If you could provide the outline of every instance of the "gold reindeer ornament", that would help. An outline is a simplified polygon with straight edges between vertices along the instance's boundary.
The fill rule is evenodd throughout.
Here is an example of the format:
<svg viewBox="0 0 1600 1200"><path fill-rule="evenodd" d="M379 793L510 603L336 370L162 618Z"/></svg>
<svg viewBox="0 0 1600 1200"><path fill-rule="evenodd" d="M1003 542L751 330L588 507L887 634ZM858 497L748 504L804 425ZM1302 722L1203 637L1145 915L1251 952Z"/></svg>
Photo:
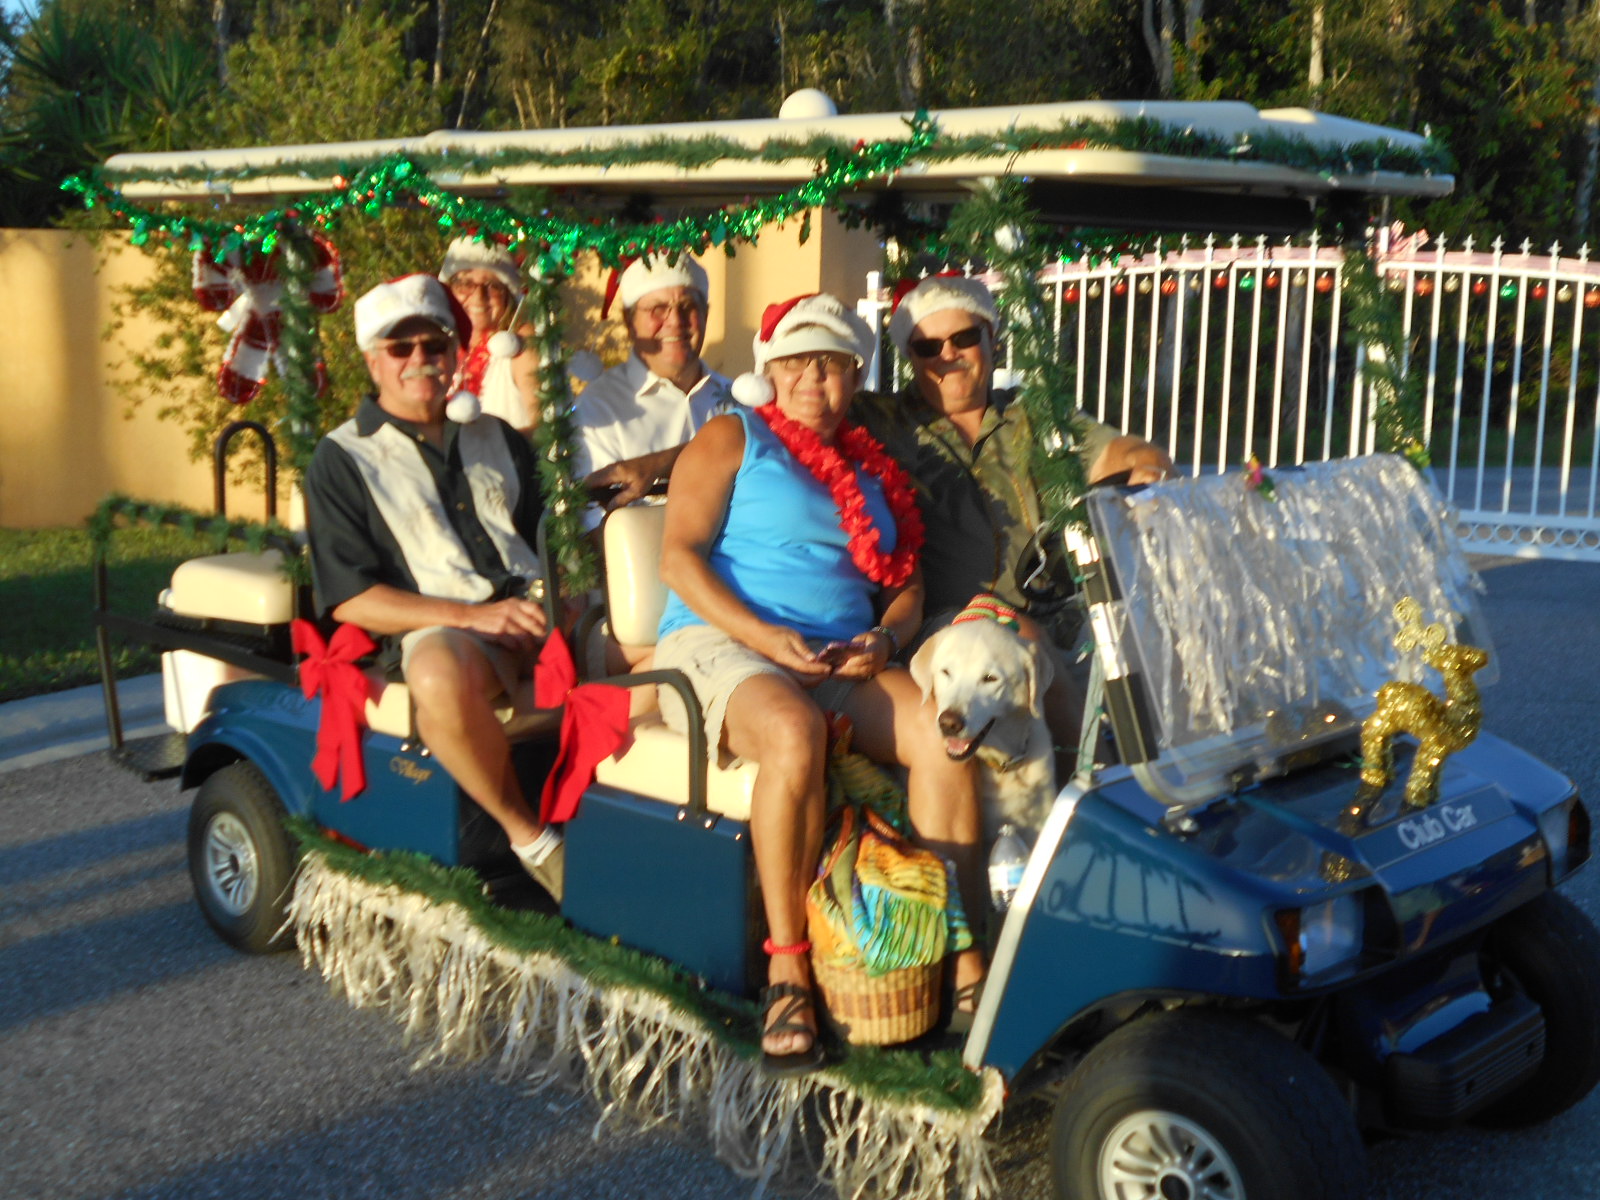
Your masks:
<svg viewBox="0 0 1600 1200"><path fill-rule="evenodd" d="M1488 662L1488 653L1479 647L1447 643L1443 624L1422 625L1420 604L1409 596L1397 601L1394 612L1401 626L1393 641L1402 652L1421 647L1424 662L1439 672L1446 686L1444 699L1417 682L1391 681L1378 689L1376 711L1363 723L1361 742L1362 770L1358 807L1363 808L1389 784L1393 776L1393 738L1400 733L1410 734L1419 744L1404 792L1403 811L1424 809L1436 801L1443 760L1470 744L1479 732L1482 716L1480 691L1471 677Z"/></svg>

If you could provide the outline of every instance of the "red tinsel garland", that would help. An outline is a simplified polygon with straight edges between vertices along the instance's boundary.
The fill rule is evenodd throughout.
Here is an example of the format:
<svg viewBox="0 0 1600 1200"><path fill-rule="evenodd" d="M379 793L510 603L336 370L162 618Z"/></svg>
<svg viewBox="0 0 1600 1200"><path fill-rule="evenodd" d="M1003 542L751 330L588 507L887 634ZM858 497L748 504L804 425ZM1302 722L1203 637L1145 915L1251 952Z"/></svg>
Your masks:
<svg viewBox="0 0 1600 1200"><path fill-rule="evenodd" d="M881 444L863 429L847 422L840 425L832 445L824 443L816 432L798 424L781 412L774 400L756 410L777 437L801 465L827 489L838 510L841 530L847 534L851 559L869 580L882 586L897 587L907 583L915 569L924 538L924 524L906 471L888 455ZM887 555L879 548L881 538L866 511L866 504L852 462L878 479L896 526L896 549Z"/></svg>
<svg viewBox="0 0 1600 1200"><path fill-rule="evenodd" d="M489 360L489 339L486 338L469 351L462 362L457 375L458 389L470 392L481 397L483 380Z"/></svg>

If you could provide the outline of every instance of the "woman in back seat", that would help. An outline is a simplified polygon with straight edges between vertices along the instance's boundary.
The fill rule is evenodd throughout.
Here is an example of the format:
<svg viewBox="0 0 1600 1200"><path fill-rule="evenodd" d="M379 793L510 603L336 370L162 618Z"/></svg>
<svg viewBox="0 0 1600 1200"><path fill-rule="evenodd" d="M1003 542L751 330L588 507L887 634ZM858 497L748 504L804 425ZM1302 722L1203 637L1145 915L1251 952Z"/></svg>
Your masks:
<svg viewBox="0 0 1600 1200"><path fill-rule="evenodd" d="M662 620L655 665L685 672L705 709L709 742L759 765L750 820L768 927L769 987L763 996L765 1065L778 1074L811 1070L821 1062L805 937L804 896L818 862L824 818L827 711L842 712L853 723L855 748L877 760L909 768L909 812L920 842L954 862L968 913L983 911L978 874L979 815L971 764L948 759L933 716L907 672L889 665L899 643L915 634L921 618L922 586L916 560L923 529L908 479L874 440L845 419L874 338L866 323L825 293L769 306L755 342L756 372L735 382L734 395L748 407L708 422L683 451L670 485L660 574L671 591ZM969 947L954 958L957 1003L970 1009L985 968L980 951ZM668 723L683 728L683 708L664 690L661 704Z"/></svg>

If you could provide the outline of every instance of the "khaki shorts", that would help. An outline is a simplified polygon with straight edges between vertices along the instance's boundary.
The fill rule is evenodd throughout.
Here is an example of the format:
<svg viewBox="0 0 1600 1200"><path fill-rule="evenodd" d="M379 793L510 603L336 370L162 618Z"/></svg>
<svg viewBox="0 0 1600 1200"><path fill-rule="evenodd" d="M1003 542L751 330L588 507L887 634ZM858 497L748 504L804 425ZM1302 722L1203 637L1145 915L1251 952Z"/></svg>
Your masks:
<svg viewBox="0 0 1600 1200"><path fill-rule="evenodd" d="M407 632L400 640L402 678L408 675L411 658L418 645L425 639L436 636L442 637L462 646L476 647L486 658L502 686L505 696L516 698L518 681L531 676L533 660L531 656L508 648L476 632L453 627L433 626Z"/></svg>
<svg viewBox="0 0 1600 1200"><path fill-rule="evenodd" d="M674 631L657 644L652 669L677 669L687 677L702 707L709 747L720 748L728 702L737 687L750 678L767 674L796 680L797 676L713 626L691 625ZM823 712L840 710L857 681L831 676L807 691L812 700ZM681 734L688 732L687 713L677 693L669 687L658 688L661 715L668 726Z"/></svg>

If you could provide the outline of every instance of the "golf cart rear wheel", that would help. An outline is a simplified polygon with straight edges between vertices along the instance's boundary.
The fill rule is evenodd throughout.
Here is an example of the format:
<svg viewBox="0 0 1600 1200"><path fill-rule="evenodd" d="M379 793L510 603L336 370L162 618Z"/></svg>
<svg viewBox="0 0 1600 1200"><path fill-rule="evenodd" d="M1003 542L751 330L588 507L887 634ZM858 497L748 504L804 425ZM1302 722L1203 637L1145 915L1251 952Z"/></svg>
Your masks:
<svg viewBox="0 0 1600 1200"><path fill-rule="evenodd" d="M1485 979L1492 990L1510 989L1523 993L1541 1007L1545 1022L1545 1055L1540 1065L1528 1079L1472 1117L1475 1124L1501 1128L1525 1127L1554 1117L1581 1101L1600 1081L1600 931L1576 905L1561 893L1548 892L1498 922L1491 930L1484 952Z"/></svg>
<svg viewBox="0 0 1600 1200"><path fill-rule="evenodd" d="M1072 1072L1057 1104L1051 1135L1053 1193L1060 1200L1353 1200L1364 1195L1364 1149L1349 1108L1328 1075L1314 1059L1278 1034L1241 1017L1198 1010L1178 1010L1140 1019L1109 1036Z"/></svg>
<svg viewBox="0 0 1600 1200"><path fill-rule="evenodd" d="M253 764L243 760L221 768L203 782L191 809L188 830L188 862L197 902L205 919L226 942L247 953L265 953L289 948L292 939L282 932L289 888L295 866L295 855L283 823L284 810L270 784Z"/></svg>

